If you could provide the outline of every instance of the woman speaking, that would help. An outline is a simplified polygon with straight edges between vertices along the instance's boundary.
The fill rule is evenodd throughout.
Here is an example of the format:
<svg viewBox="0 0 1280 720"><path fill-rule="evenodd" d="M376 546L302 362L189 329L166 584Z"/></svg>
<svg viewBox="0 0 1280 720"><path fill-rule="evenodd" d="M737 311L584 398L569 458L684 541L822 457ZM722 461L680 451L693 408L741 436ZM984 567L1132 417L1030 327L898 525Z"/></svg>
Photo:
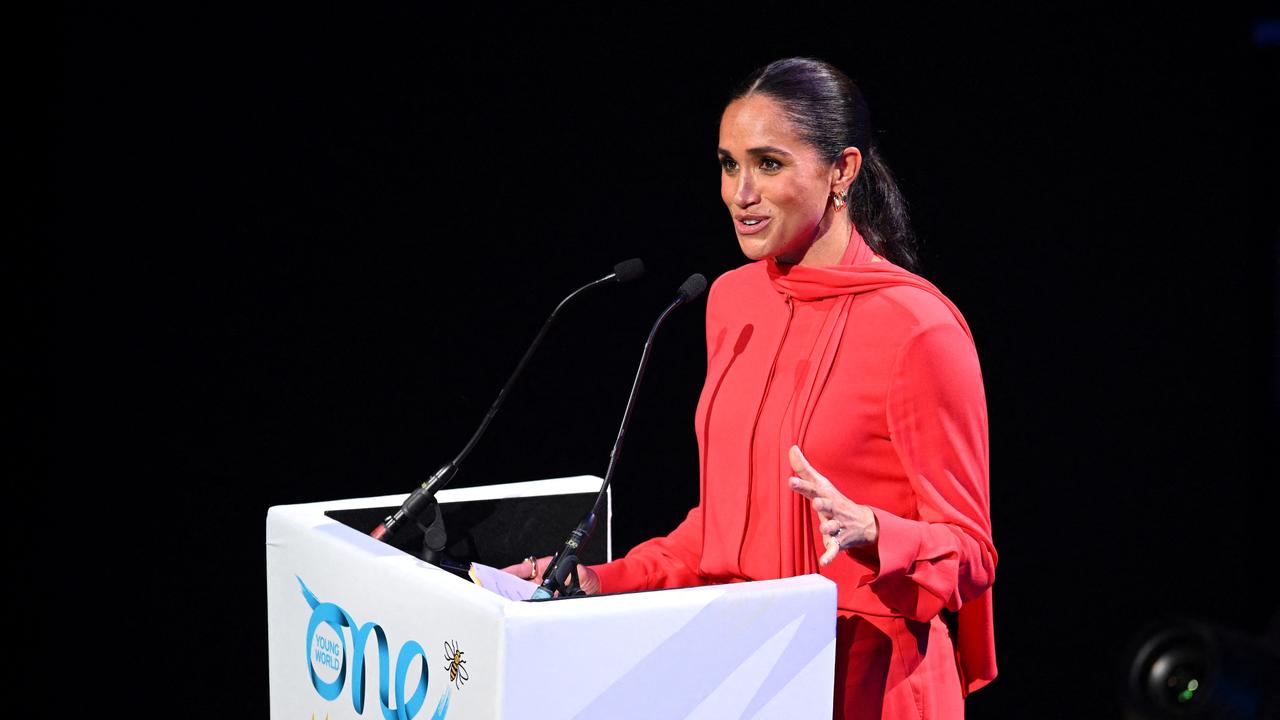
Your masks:
<svg viewBox="0 0 1280 720"><path fill-rule="evenodd" d="M903 198L872 140L869 111L857 87L838 69L814 59L795 58L776 61L749 77L723 110L719 132L720 190L742 252L753 262L719 276L709 292L706 327L708 368L695 418L700 458L700 502L671 534L644 542L615 562L580 569L586 592L614 592L772 579L818 572L838 584L835 714L838 718L962 718L964 696L991 681L996 673L990 592L997 560L989 520L987 416L980 367L970 331L958 309L931 284L915 273L914 241ZM507 568L525 577L541 576L547 557Z"/></svg>

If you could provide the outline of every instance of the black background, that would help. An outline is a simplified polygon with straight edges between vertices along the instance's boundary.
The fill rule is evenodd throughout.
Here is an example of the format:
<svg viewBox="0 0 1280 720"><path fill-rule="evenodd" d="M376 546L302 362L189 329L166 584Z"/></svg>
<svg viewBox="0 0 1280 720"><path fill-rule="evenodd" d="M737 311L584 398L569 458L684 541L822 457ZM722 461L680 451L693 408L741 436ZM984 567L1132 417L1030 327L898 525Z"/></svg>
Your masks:
<svg viewBox="0 0 1280 720"><path fill-rule="evenodd" d="M270 505L405 492L460 448L547 313L563 295L628 257L643 257L651 272L639 285L603 289L567 312L456 483L479 484L602 472L648 324L691 271L713 277L743 262L720 200L714 155L719 111L734 83L776 57L812 54L837 64L861 84L873 110L880 146L902 184L923 242L923 273L962 308L976 336L990 408L992 511L1000 560L996 599L1000 679L968 700L970 717L1118 717L1116 682L1126 640L1149 619L1176 612L1260 634L1277 605L1262 585L1275 556L1270 507L1277 470L1277 49L1250 40L1263 9L1012 8L940 15L928 8L795 12L722 4L697 23L691 11L501 9L359 3L290 9L266 2L259 7L63 7L55 29L59 63L48 97L53 201L48 288L20 309L49 314L48 350L54 421L33 439L48 451L49 497L62 525L42 548L77 558L75 571L29 597L111 609L54 629L80 641L120 619L110 653L134 657L127 677L87 665L102 691L86 698L156 697L185 717L265 716L267 701L264 518ZM705 361L701 302L673 316L661 335L615 486L615 541L622 550L673 527L697 499L692 417Z"/></svg>

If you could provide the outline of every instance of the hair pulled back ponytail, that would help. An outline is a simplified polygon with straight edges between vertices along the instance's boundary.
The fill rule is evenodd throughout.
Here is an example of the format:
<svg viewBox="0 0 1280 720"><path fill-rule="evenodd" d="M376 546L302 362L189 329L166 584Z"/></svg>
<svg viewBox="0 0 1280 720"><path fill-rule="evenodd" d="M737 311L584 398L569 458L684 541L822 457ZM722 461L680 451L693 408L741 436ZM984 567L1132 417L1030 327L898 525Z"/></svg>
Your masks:
<svg viewBox="0 0 1280 720"><path fill-rule="evenodd" d="M862 167L850 188L847 211L850 218L873 250L897 265L913 271L918 267L915 236L905 200L892 173L883 160L873 140L869 110L860 90L845 74L830 64L811 58L788 58L773 62L749 76L731 98L731 102L753 94L766 95L779 103L798 134L825 159L834 162L846 147L856 147L863 153Z"/></svg>

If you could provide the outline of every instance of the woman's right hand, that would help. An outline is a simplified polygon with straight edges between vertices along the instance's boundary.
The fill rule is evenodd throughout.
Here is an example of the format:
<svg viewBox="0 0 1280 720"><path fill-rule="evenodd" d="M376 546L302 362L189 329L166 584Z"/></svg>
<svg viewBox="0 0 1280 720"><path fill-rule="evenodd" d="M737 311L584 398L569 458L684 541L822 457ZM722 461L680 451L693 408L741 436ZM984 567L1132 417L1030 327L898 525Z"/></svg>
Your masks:
<svg viewBox="0 0 1280 720"><path fill-rule="evenodd" d="M539 558L529 558L516 564L505 567L504 571L540 585L545 572L552 559L549 555ZM577 570L582 589L588 595L600 593L600 585L598 575L591 568L584 564L579 564Z"/></svg>

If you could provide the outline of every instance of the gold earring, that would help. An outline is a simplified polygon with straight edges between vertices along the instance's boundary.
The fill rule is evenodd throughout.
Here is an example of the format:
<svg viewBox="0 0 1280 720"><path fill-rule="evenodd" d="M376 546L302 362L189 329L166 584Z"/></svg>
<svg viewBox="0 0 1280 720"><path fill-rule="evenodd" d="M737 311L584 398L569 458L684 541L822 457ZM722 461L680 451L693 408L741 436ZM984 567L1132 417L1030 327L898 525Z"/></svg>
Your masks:
<svg viewBox="0 0 1280 720"><path fill-rule="evenodd" d="M832 194L832 202L835 210L840 211L844 209L847 203L844 195L841 193L833 191Z"/></svg>

